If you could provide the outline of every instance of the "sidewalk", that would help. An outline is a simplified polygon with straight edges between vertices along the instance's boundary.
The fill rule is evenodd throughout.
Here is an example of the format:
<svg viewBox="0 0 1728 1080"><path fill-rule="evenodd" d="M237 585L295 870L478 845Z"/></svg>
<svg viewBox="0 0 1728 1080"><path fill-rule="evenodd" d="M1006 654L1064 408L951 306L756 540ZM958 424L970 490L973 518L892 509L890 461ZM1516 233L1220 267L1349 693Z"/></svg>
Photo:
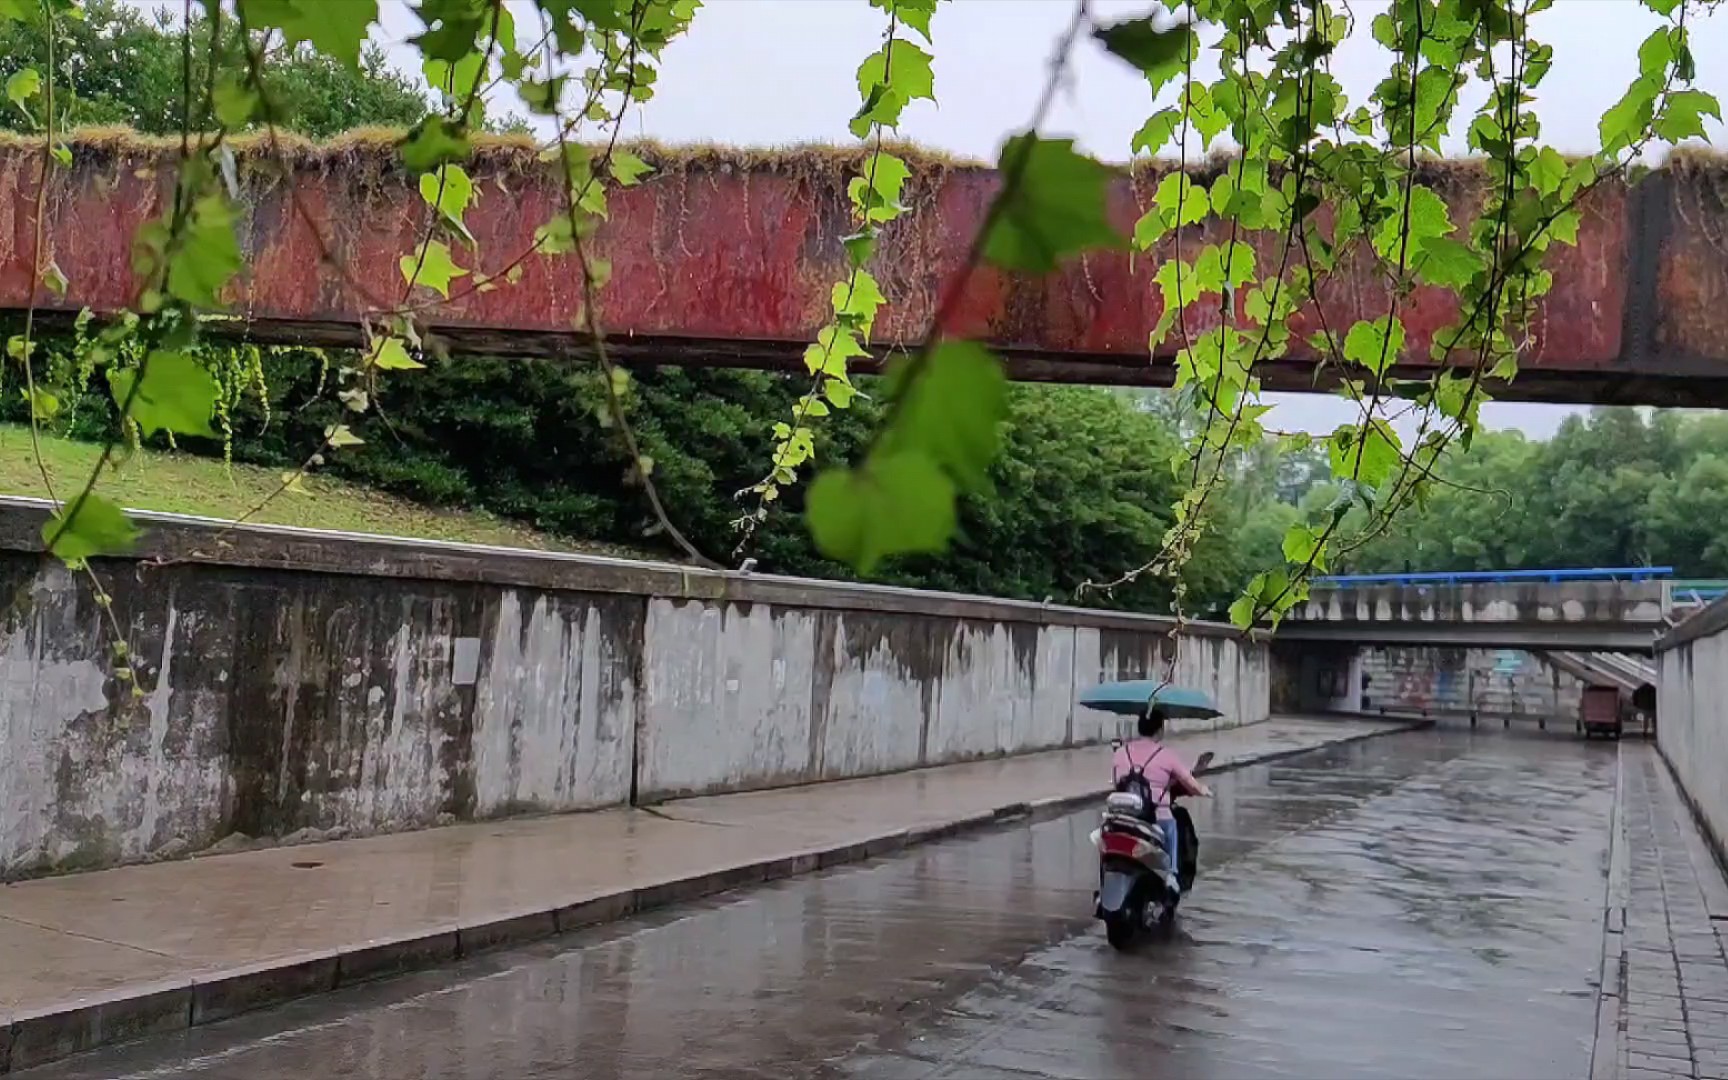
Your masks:
<svg viewBox="0 0 1728 1080"><path fill-rule="evenodd" d="M1728 1080L1728 959L1723 936L1728 930L1728 886L1667 769L1652 747L1629 741L1621 746L1618 826L1611 865L1603 1001L1595 1076L1629 1080Z"/></svg>
<svg viewBox="0 0 1728 1080"><path fill-rule="evenodd" d="M1050 816L1098 797L1108 757L1103 747L994 760L799 788L685 800L656 807L503 821L122 868L0 887L0 1072L28 1067L100 1044L209 1022L252 1008L619 918L634 911L868 857L1020 815ZM1172 739L1189 758L1212 749L1215 770L1407 728L1410 722L1279 719L1252 727Z"/></svg>

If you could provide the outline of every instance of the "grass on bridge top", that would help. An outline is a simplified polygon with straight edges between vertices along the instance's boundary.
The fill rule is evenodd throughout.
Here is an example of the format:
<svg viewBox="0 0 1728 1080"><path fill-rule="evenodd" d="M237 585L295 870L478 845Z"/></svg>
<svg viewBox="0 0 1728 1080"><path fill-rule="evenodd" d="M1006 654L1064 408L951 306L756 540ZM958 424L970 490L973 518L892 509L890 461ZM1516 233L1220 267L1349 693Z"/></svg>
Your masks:
<svg viewBox="0 0 1728 1080"><path fill-rule="evenodd" d="M528 549L642 557L642 553L607 545L570 541L482 513L432 508L354 484L313 475L305 479L306 494L284 492L247 520L251 522ZM108 473L97 490L131 509L189 514L232 521L247 514L282 486L282 470L239 464L227 468L222 461L183 453L140 450L124 462L118 473ZM45 497L27 426L0 423L0 494ZM43 435L42 455L58 495L67 497L86 481L100 454L99 445Z"/></svg>

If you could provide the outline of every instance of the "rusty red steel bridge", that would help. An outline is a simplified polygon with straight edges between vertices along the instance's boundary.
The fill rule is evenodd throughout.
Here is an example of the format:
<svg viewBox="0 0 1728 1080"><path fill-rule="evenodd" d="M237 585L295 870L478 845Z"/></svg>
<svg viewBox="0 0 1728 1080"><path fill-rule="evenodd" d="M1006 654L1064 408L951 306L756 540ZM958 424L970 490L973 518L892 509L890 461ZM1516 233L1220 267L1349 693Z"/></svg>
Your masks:
<svg viewBox="0 0 1728 1080"><path fill-rule="evenodd" d="M802 370L802 352L828 318L831 286L847 272L841 240L852 228L845 189L858 155L830 149L643 151L661 170L640 185L612 192L610 217L594 242L613 272L600 291L602 318L616 356L626 363ZM1573 403L1728 406L1728 214L1721 193L1728 166L1691 154L1632 184L1605 183L1586 198L1577 248L1555 247L1553 291L1539 306L1521 373L1495 397ZM237 162L246 270L227 292L233 318L211 329L263 343L358 344L368 315L403 303L405 286L397 261L425 237L430 212L387 140L350 139L321 147L243 147ZM967 279L946 331L993 342L1021 380L1140 386L1170 385L1176 370L1167 351L1148 354L1147 335L1162 310L1153 272L1176 248L1168 238L1152 254L1094 253L1040 278L978 267ZM572 259L529 255L535 231L560 208L558 185L529 149L503 141L478 147L469 167L478 197L465 218L478 246L453 248L474 274L456 281L448 303L422 288L411 297L424 324L454 351L516 356L586 357L585 336L574 328L583 290ZM135 301L132 235L171 198L174 152L162 142L109 137L75 143L74 166L49 173L42 263L54 260L70 284L63 296L37 288L38 307L51 318L121 309ZM889 298L871 341L878 359L923 341L939 298L961 269L999 178L989 169L910 153L909 214L888 226L871 267ZM1339 374L1301 343L1323 322L1336 330L1385 313L1390 293L1385 278L1358 264L1329 276L1315 304L1298 314L1295 351L1256 368L1269 390L1325 389ZM0 146L0 308L18 312L30 303L40 153L25 142ZM1420 286L1400 303L1409 341L1396 375L1430 372L1430 343L1457 315L1449 292ZM1447 198L1460 227L1473 211L1476 172L1462 163L1435 163L1426 179ZM1110 193L1110 213L1126 234L1150 198L1156 175L1121 176ZM1183 230L1182 254L1225 238L1221 225ZM1218 305L1192 305L1185 319L1190 335L1217 325ZM1262 273L1277 265L1278 236L1252 236ZM521 271L482 291L472 284L519 261Z"/></svg>

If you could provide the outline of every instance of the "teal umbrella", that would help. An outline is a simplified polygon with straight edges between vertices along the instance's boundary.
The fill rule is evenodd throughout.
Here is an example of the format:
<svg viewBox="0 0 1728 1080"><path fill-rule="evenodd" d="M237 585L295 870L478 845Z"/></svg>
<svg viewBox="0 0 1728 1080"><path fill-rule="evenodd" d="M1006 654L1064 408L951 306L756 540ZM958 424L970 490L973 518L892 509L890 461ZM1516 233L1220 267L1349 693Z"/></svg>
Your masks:
<svg viewBox="0 0 1728 1080"><path fill-rule="evenodd" d="M1158 680L1131 680L1103 683L1081 695L1079 702L1082 706L1121 715L1139 715L1150 702L1160 707L1172 718L1194 718L1207 719L1223 715L1209 697L1200 691L1180 687Z"/></svg>

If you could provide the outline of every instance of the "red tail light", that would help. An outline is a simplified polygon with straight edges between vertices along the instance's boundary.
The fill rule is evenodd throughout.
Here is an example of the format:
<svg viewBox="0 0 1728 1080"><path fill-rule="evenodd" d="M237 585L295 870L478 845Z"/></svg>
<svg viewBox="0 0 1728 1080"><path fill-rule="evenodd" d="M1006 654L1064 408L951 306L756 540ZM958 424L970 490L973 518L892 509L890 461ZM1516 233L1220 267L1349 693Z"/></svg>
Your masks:
<svg viewBox="0 0 1728 1080"><path fill-rule="evenodd" d="M1144 842L1131 835L1120 833L1106 833L1102 836L1101 849L1103 854L1137 859Z"/></svg>

